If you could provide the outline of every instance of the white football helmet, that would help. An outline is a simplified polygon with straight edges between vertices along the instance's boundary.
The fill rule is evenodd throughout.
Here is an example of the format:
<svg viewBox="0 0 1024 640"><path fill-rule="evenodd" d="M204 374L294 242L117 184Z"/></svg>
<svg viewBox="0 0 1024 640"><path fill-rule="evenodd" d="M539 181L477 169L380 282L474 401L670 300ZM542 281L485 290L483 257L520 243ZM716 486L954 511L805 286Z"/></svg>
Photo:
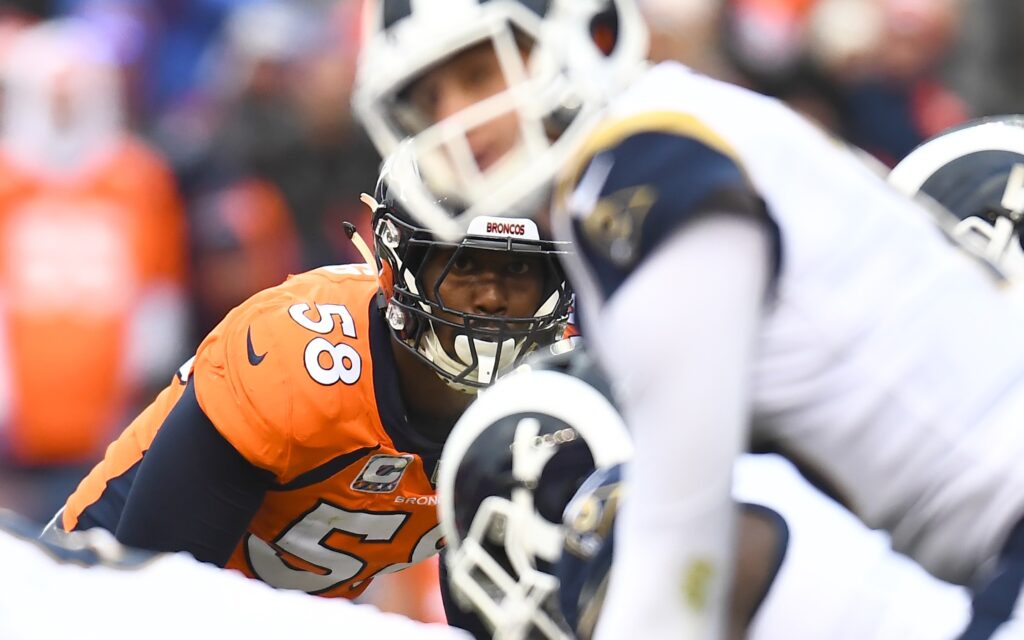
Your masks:
<svg viewBox="0 0 1024 640"><path fill-rule="evenodd" d="M630 82L645 65L647 30L633 0L444 0L380 0L375 8L368 11L353 97L353 109L382 155L394 153L402 140L411 137L411 149L424 181L435 196L416 199L423 210L412 212L436 232L453 239L465 231L467 221L473 217L517 210L520 215L531 215L547 185L611 96ZM429 71L462 51L484 44L492 45L507 88L434 123L408 99L407 90ZM518 128L513 149L482 168L469 143L469 133L486 122L514 113ZM438 195L460 204L453 224L451 210L435 206Z"/></svg>
<svg viewBox="0 0 1024 640"><path fill-rule="evenodd" d="M902 192L912 196L924 194L953 214L953 236L969 249L990 261L1011 279L1020 279L1024 274L1024 240L1020 232L1024 214L1024 116L1007 116L973 121L932 138L915 149L890 172L889 182Z"/></svg>
<svg viewBox="0 0 1024 640"><path fill-rule="evenodd" d="M571 639L573 635L560 612L554 566L561 554L563 540L562 513L577 489L593 471L627 461L633 448L621 416L599 390L573 375L555 370L535 370L527 366L484 390L456 424L442 453L438 476L439 512L447 543L445 559L452 593L463 608L473 608L500 640L517 640L526 638Z"/></svg>

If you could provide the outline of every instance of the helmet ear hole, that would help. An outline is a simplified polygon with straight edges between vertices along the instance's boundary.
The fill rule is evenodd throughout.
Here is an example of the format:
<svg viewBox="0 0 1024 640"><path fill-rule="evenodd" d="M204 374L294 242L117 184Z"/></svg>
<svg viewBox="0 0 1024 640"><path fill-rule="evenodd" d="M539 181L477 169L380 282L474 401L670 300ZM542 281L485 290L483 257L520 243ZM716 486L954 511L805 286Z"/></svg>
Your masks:
<svg viewBox="0 0 1024 640"><path fill-rule="evenodd" d="M596 47L606 56L610 56L613 52L618 41L618 16L613 6L605 11L595 15L590 24L590 33Z"/></svg>

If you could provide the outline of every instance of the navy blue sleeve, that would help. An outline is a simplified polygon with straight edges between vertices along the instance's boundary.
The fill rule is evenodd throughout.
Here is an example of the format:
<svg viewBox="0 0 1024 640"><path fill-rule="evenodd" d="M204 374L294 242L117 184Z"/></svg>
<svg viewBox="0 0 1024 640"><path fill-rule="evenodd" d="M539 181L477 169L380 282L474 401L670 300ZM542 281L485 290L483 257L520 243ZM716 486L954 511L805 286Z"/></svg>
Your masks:
<svg viewBox="0 0 1024 640"><path fill-rule="evenodd" d="M274 479L271 473L253 466L223 438L200 408L195 395L194 383L190 380L183 395L169 414L143 459L129 493L116 533L117 539L126 545L156 551L187 551L199 560L223 566L240 540Z"/></svg>
<svg viewBox="0 0 1024 640"><path fill-rule="evenodd" d="M715 144L672 131L642 130L620 140L614 145L595 154L586 164L576 187L579 192L600 189L580 205L575 197L568 202L571 227L578 254L594 277L605 299L610 297L643 260L658 248L663 241L691 220L709 212L729 212L765 221L778 240L778 232L763 201L734 157ZM585 206L587 210L574 210L573 206Z"/></svg>

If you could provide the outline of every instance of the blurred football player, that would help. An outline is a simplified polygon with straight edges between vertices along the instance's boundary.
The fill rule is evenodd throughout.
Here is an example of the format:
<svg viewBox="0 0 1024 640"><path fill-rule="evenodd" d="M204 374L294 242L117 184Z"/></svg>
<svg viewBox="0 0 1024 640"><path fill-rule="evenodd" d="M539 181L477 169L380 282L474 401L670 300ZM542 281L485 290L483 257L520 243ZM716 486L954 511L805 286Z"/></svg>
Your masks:
<svg viewBox="0 0 1024 640"><path fill-rule="evenodd" d="M441 447L453 423L478 392L532 350L561 336L571 297L556 258L561 245L541 240L531 220L484 219L457 242L440 241L405 215L384 168L375 198L365 197L372 209L376 259L363 244L368 264L322 267L259 293L226 315L168 387L126 430L70 498L48 535L101 526L127 545L154 550L187 551L200 560L234 568L275 586L329 596L356 597L377 573L396 571L436 554L443 543L436 513L434 474Z"/></svg>
<svg viewBox="0 0 1024 640"><path fill-rule="evenodd" d="M34 527L8 513L0 512L0 552L5 568L0 574L0 637L9 640L27 640L45 637L71 637L102 640L126 640L139 637L170 640L191 637L239 637L273 640L290 637L359 638L380 634L426 640L466 640L471 636L455 628L417 623L401 616L385 614L371 607L277 590L253 580L197 562L186 554L157 554L124 548L107 532L99 529L72 534L60 545L34 539Z"/></svg>
<svg viewBox="0 0 1024 640"><path fill-rule="evenodd" d="M499 638L590 638L601 611L614 545L613 519L629 489L620 482L621 465L608 462L628 461L631 447L621 418L603 394L609 392L602 376L575 351L565 368L565 358L523 368L485 391L457 423L443 453L439 474L439 504L448 546L446 557L454 599L478 613ZM741 505L736 578L729 608L729 637L757 640L892 639L953 640L964 628L971 611L967 590L933 578L911 560L891 551L886 535L868 530L853 515L809 485L790 464L777 455L746 455L738 461L732 495ZM696 582L681 585L686 598L702 597ZM572 489L583 483L571 501Z"/></svg>
<svg viewBox="0 0 1024 640"><path fill-rule="evenodd" d="M543 217L546 207L535 207L554 189L552 224L557 238L576 241L574 256L565 261L580 302L583 333L613 376L636 449L636 462L626 470L631 492L616 523L617 549L596 638L720 638L732 563L735 510L729 494L733 461L745 447L784 452L869 525L890 531L895 549L911 556L940 578L964 584L984 577L1002 554L1020 555L1024 533L1024 429L1024 341L1018 339L1022 317L990 268L951 245L926 211L892 188L854 153L775 100L694 73L677 63L644 64L644 27L631 0L461 1L440 12L423 2L382 1L370 21L354 102L380 149L413 155L422 173L401 181L413 215L439 233L453 237L477 216L512 211ZM1009 615L1020 586L1010 575L990 606L977 609L995 623ZM459 206L442 209L434 204L440 193ZM681 583L700 597L680 598Z"/></svg>
<svg viewBox="0 0 1024 640"><path fill-rule="evenodd" d="M15 35L0 64L3 118L0 124L0 324L0 429L3 433L3 492L24 486L28 494L2 499L42 523L60 506L117 432L118 425L151 399L184 353L187 308L184 292L186 251L184 214L172 174L162 158L126 128L120 73L108 42L82 22L68 18L40 23Z"/></svg>

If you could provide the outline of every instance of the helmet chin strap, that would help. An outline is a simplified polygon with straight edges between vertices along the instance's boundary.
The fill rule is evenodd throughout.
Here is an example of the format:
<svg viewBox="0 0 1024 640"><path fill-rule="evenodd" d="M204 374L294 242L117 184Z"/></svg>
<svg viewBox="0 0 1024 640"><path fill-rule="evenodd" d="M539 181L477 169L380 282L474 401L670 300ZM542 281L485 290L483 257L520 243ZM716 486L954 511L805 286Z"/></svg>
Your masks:
<svg viewBox="0 0 1024 640"><path fill-rule="evenodd" d="M500 343L491 341L472 339L473 346L471 349L469 336L459 334L455 339L454 344L456 353L459 359L468 364L473 361L473 351L475 351L478 363L476 373L477 380L482 383L489 384L493 381L498 372L508 367L514 360L518 349L513 338L509 338Z"/></svg>
<svg viewBox="0 0 1024 640"><path fill-rule="evenodd" d="M521 348L512 337L500 342L472 339L464 334L457 335L454 342L456 357L450 356L443 348L434 330L430 328L425 333L420 352L440 368L454 376L461 374L472 364L474 349L476 354L477 367L464 378L485 385L490 384L497 375L508 369L514 362L517 355ZM477 394L479 388L457 382L441 376L450 386L466 393Z"/></svg>

